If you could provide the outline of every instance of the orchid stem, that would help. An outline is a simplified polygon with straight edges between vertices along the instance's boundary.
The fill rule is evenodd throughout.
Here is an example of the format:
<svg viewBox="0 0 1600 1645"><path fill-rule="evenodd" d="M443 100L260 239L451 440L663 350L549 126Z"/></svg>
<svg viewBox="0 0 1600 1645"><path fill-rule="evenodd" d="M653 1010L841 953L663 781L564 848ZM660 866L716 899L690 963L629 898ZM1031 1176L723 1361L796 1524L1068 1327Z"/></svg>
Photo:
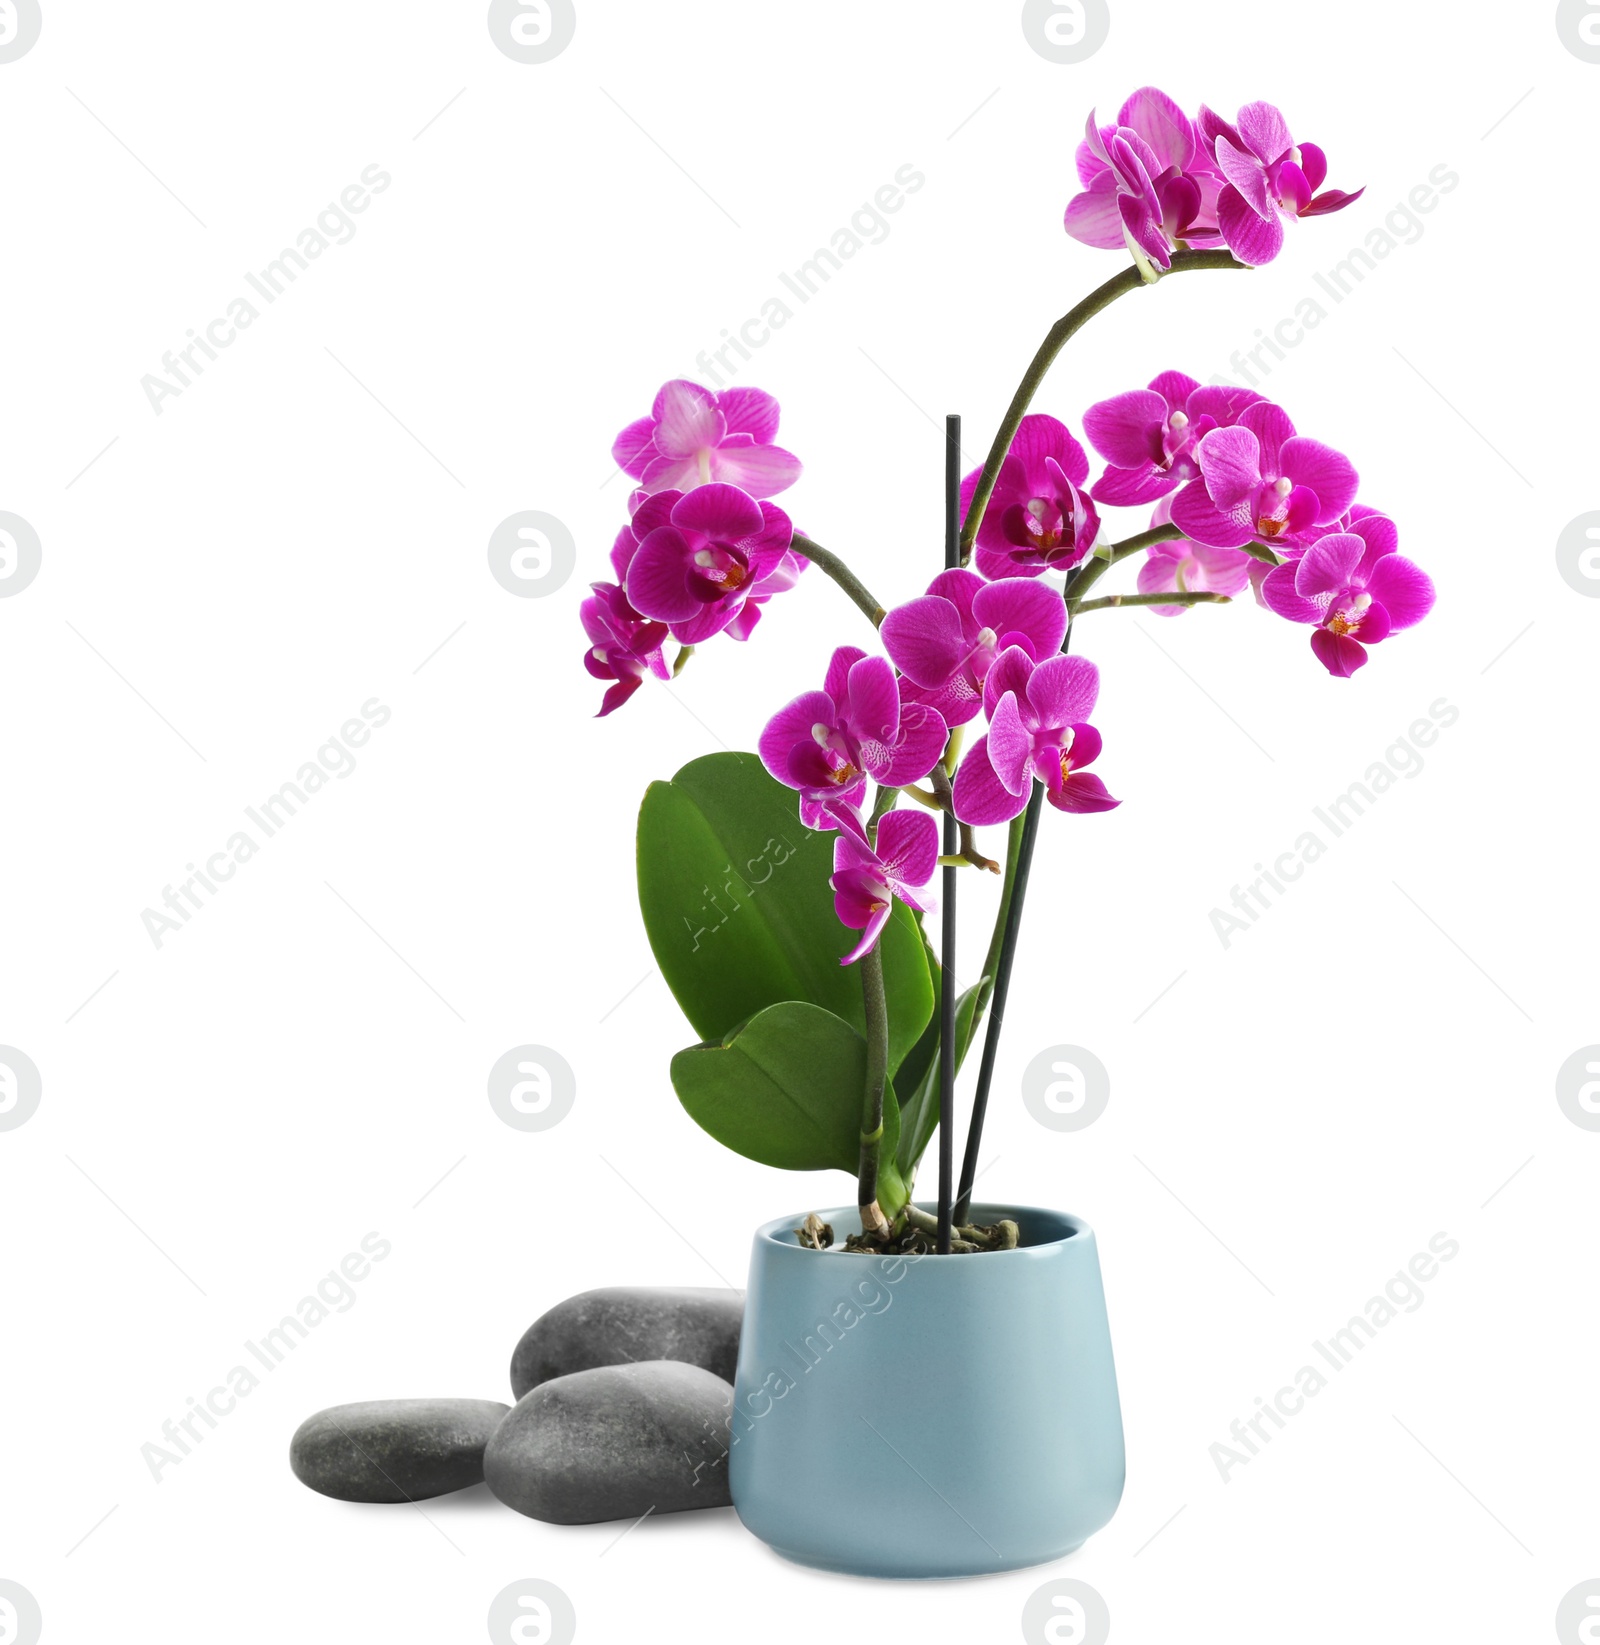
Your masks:
<svg viewBox="0 0 1600 1645"><path fill-rule="evenodd" d="M861 1117L858 1180L858 1197L863 1233L880 1237L888 1232L888 1223L878 1202L879 1159L884 1133L884 1103L887 1080L888 1044L888 1018L880 938L860 960L867 1047L866 1076Z"/></svg>
<svg viewBox="0 0 1600 1645"><path fill-rule="evenodd" d="M984 963L984 973L973 1021L973 1033L987 1006L991 1008L963 1164L960 1193L954 1212L957 1222L964 1222L969 1214L991 1082L1005 1010L1044 794L1042 785L1034 781L1026 809L1011 821L1000 906ZM1066 654L1071 649L1073 624L1069 622L1061 653Z"/></svg>
<svg viewBox="0 0 1600 1645"><path fill-rule="evenodd" d="M954 1221L959 1224L968 1221L988 1100L1018 940L1024 902L1045 791L1043 785L1034 780L1019 834L1013 830L1012 870L1008 875L1007 896L990 1012L957 1197L953 1212Z"/></svg>
<svg viewBox="0 0 1600 1645"><path fill-rule="evenodd" d="M1085 323L1121 296L1147 284L1138 266L1131 266L1086 297L1052 326L1028 367L1008 407L980 474L960 536L960 558L963 565L970 558L972 547L997 480L1001 466L1037 390L1064 346ZM1173 254L1170 272L1209 269L1240 269L1246 267L1226 251L1181 251Z"/></svg>
<svg viewBox="0 0 1600 1645"><path fill-rule="evenodd" d="M680 674L694 653L696 648L693 644L684 644L679 649L673 663L671 672L674 679Z"/></svg>
<svg viewBox="0 0 1600 1645"><path fill-rule="evenodd" d="M1083 602L1075 607L1075 614L1118 607L1161 606L1189 606L1231 603L1231 596L1210 591L1196 591L1179 593L1117 594Z"/></svg>
<svg viewBox="0 0 1600 1645"><path fill-rule="evenodd" d="M818 566L843 590L876 627L882 623L886 610L838 556L801 534L796 533L791 541L793 549Z"/></svg>
<svg viewBox="0 0 1600 1645"><path fill-rule="evenodd" d="M1067 580L1064 592L1070 610L1074 609L1078 600L1111 567L1161 542L1182 539L1181 529L1171 524L1152 528L1113 546L1105 555L1093 557L1083 563Z"/></svg>
<svg viewBox="0 0 1600 1645"><path fill-rule="evenodd" d="M982 854L977 848L973 826L967 823L960 823L960 857L966 862L994 873L1000 873L1000 865Z"/></svg>

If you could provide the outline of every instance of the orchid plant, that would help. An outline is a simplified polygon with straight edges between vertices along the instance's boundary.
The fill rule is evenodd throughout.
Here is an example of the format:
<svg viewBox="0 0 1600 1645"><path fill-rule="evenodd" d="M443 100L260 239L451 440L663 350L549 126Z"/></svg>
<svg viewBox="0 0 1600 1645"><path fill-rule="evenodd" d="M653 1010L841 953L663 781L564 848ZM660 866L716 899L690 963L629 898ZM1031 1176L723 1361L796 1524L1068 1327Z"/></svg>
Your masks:
<svg viewBox="0 0 1600 1645"><path fill-rule="evenodd" d="M701 1041L673 1058L671 1078L684 1108L713 1136L747 1157L788 1169L842 1168L858 1177L859 1248L978 1249L1015 1242L1017 1230L966 1224L981 1129L1042 807L1083 818L1119 805L1097 770L1099 670L1069 648L1078 619L1100 610L1142 606L1165 618L1252 592L1267 612L1310 628L1310 651L1330 676L1347 680L1367 664L1369 648L1418 623L1435 603L1430 578L1399 552L1395 522L1358 500L1358 471L1339 449L1298 432L1285 410L1254 392L1169 371L1085 410L1080 424L1102 470L1064 422L1029 407L1066 341L1112 301L1182 271L1257 267L1280 254L1289 221L1342 210L1360 196L1323 188L1328 162L1267 103L1248 104L1231 123L1203 107L1193 119L1159 89L1143 88L1103 127L1092 115L1076 161L1082 188L1065 209L1066 233L1091 247L1128 250L1133 261L1054 324L1024 374L982 466L961 478L949 443L945 566L920 595L885 608L836 554L799 532L773 499L800 479L801 463L777 444L779 403L761 390L668 382L612 449L637 486L611 556L615 581L596 583L582 607L589 673L608 683L599 714L618 710L648 677L669 681L708 640L750 640L766 606L813 564L837 583L871 624L882 652L837 645L817 684L771 714L754 756L723 753L698 760L646 792L638 833L639 897L655 957ZM958 994L951 966L958 871L1002 868L983 853L976 830L1007 825L1000 903L981 978ZM953 1081L986 1011L991 1012L959 1189L953 1184ZM936 1132L941 1139L939 1216L910 1203L918 1163ZM1090 596L1105 572L1137 563L1137 592ZM940 954L924 927L939 866L945 914ZM1104 511L1153 508L1146 528L1111 535ZM809 1243L832 1238L808 1222Z"/></svg>

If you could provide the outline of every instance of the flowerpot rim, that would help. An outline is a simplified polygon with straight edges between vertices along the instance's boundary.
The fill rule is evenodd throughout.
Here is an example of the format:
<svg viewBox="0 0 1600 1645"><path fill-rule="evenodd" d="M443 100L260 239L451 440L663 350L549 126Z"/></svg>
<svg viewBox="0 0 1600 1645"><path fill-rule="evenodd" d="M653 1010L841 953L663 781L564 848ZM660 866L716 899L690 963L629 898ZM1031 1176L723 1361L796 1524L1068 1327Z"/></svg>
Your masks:
<svg viewBox="0 0 1600 1645"><path fill-rule="evenodd" d="M1017 1222L1024 1241L1013 1249L978 1253L988 1261L1004 1259L1012 1262L1034 1260L1075 1240L1091 1245L1095 1243L1094 1229L1083 1219L1051 1208L1002 1202L979 1202L970 1207L969 1221L988 1225L1005 1218ZM842 1242L820 1253L799 1243L795 1232L812 1212L802 1211L761 1224L755 1231L755 1241L802 1257L856 1255L844 1252ZM837 1228L844 1223L847 1227L859 1217L859 1207L851 1205L817 1210L813 1213ZM931 1215L937 1215L937 1203L914 1200L914 1205ZM1029 1237L1038 1230L1047 1230L1046 1238Z"/></svg>

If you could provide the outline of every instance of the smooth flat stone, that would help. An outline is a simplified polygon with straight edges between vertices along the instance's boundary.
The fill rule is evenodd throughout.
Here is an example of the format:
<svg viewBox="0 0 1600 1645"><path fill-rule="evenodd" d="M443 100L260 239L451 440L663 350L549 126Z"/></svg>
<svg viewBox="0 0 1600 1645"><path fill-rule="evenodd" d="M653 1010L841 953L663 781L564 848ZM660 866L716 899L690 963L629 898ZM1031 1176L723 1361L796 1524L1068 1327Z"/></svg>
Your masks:
<svg viewBox="0 0 1600 1645"><path fill-rule="evenodd" d="M598 1367L653 1360L676 1360L700 1367L733 1383L744 1307L743 1291L712 1288L615 1287L588 1291L572 1297L550 1309L525 1332L512 1355L511 1379L514 1396L520 1400L535 1387L554 1378Z"/></svg>
<svg viewBox="0 0 1600 1645"><path fill-rule="evenodd" d="M483 1457L489 1439L510 1408L499 1401L469 1399L403 1399L352 1403L327 1409L304 1421L291 1440L290 1463L295 1476L316 1492L341 1500L370 1503L398 1503L427 1499L475 1485L483 1480Z"/></svg>
<svg viewBox="0 0 1600 1645"><path fill-rule="evenodd" d="M523 1398L494 1433L483 1462L489 1488L500 1501L530 1517L555 1523L578 1524L729 1505L727 1454L732 1385L703 1368L678 1361L662 1360L584 1370L542 1383Z"/></svg>

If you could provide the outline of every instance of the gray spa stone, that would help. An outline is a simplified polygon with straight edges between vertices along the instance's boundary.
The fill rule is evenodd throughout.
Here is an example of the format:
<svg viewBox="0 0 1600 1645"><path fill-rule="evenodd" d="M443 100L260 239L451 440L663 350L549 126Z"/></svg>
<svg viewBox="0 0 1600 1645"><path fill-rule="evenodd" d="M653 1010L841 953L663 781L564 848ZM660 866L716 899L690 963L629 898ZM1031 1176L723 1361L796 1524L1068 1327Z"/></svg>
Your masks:
<svg viewBox="0 0 1600 1645"><path fill-rule="evenodd" d="M511 1364L512 1389L517 1400L547 1380L592 1368L651 1360L676 1360L700 1367L731 1383L734 1378L744 1304L743 1291L710 1288L614 1287L583 1292L553 1307L528 1328L515 1349Z"/></svg>
<svg viewBox="0 0 1600 1645"><path fill-rule="evenodd" d="M326 1409L304 1421L291 1440L290 1461L295 1476L312 1489L339 1500L369 1503L399 1503L436 1497L483 1481L483 1454L491 1436L511 1408L498 1401L467 1399L404 1399L359 1402Z"/></svg>
<svg viewBox="0 0 1600 1645"><path fill-rule="evenodd" d="M660 1360L583 1370L542 1383L523 1398L493 1434L483 1463L490 1490L500 1501L530 1517L555 1523L578 1524L729 1505L727 1451L732 1385L703 1368L678 1361Z"/></svg>

